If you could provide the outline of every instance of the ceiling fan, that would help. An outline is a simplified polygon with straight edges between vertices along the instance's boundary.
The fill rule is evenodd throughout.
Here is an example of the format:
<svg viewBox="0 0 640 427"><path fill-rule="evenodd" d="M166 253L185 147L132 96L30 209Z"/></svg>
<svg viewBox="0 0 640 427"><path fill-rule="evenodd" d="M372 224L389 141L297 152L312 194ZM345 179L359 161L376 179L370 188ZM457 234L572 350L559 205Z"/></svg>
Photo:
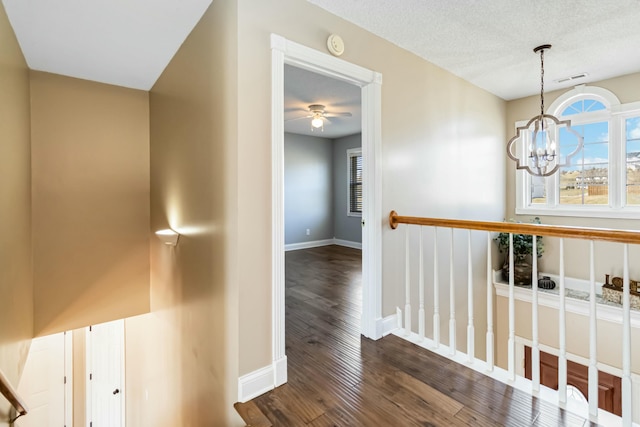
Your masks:
<svg viewBox="0 0 640 427"><path fill-rule="evenodd" d="M311 122L312 130L319 128L323 130L324 122L332 123L328 118L339 117L350 117L353 115L349 112L329 112L325 110L325 106L320 104L313 104L308 106L308 113L307 115L294 118L286 120L284 121L290 121L309 118L312 119Z"/></svg>

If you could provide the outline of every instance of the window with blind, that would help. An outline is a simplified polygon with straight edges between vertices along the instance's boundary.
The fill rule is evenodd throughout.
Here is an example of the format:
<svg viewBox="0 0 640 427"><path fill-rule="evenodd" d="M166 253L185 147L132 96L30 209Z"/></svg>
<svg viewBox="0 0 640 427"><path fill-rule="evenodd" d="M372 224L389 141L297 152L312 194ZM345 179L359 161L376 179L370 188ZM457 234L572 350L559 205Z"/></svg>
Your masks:
<svg viewBox="0 0 640 427"><path fill-rule="evenodd" d="M348 216L362 216L363 196L363 185L362 162L362 152L360 148L357 149L351 149L347 150L348 164L348 175L349 179L348 186Z"/></svg>

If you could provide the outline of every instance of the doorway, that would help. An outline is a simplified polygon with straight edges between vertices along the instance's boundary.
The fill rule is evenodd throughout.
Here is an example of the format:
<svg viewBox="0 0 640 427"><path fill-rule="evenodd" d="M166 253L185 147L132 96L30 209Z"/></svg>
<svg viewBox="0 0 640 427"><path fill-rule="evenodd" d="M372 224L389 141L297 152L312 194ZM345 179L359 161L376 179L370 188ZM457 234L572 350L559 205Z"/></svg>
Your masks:
<svg viewBox="0 0 640 427"><path fill-rule="evenodd" d="M360 333L368 338L379 339L382 335L381 300L381 175L380 170L381 134L380 120L381 112L381 75L374 72L290 41L273 33L271 38L272 56L272 273L272 347L274 382L276 387L287 382L287 360L285 352L285 312L284 171L284 65L288 64L361 87L362 103L362 140L363 184L362 191L364 204L362 210L362 309Z"/></svg>

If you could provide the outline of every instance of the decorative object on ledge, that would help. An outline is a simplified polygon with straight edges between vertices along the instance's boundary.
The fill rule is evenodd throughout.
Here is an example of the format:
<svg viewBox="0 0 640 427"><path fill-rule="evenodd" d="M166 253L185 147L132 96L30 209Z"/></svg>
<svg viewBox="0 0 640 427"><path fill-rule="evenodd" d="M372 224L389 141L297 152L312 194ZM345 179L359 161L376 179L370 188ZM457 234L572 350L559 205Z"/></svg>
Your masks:
<svg viewBox="0 0 640 427"><path fill-rule="evenodd" d="M180 234L171 229L162 229L164 230L159 230L155 233L162 242L167 245L171 246L175 246L177 245Z"/></svg>
<svg viewBox="0 0 640 427"><path fill-rule="evenodd" d="M538 287L542 289L553 289L556 287L556 283L548 276L543 276L542 278L538 279Z"/></svg>
<svg viewBox="0 0 640 427"><path fill-rule="evenodd" d="M552 115L544 113L544 52L552 47L549 43L534 48L534 53L540 53L541 76L540 105L540 114L529 120L526 125L518 127L516 135L510 139L507 145L507 156L516 162L516 169L523 170L534 176L546 177L554 174L559 168L570 164L571 157L577 154L583 148L583 137L571 127L571 120L561 120ZM571 142L566 145L575 147L571 153L562 153L556 141L559 137L561 127L568 131L562 133L563 137L568 137L572 134L576 139ZM518 151L515 143L523 139Z"/></svg>
<svg viewBox="0 0 640 427"><path fill-rule="evenodd" d="M623 286L623 278L619 277L614 277L609 284L610 275L606 274L605 277L605 282L602 287L602 296L605 300L619 304L622 304ZM634 280L630 280L630 307L633 309L640 310L640 282Z"/></svg>
<svg viewBox="0 0 640 427"><path fill-rule="evenodd" d="M518 234L513 234L514 273L514 285L523 286L531 285L532 281L532 273L531 256L533 252L533 239L532 235ZM505 260L502 269L502 276L504 280L508 282L509 278L509 233L504 232L498 234L495 240L501 253L506 252ZM542 236L537 236L536 243L537 258L541 257L544 250L544 246ZM537 217L530 221L534 224L541 224L540 219Z"/></svg>

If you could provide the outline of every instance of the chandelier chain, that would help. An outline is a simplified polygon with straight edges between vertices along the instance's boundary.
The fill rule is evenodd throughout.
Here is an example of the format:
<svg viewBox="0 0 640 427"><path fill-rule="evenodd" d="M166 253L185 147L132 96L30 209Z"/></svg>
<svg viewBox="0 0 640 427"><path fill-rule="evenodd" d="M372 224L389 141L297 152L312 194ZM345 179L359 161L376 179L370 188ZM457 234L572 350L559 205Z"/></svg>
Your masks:
<svg viewBox="0 0 640 427"><path fill-rule="evenodd" d="M544 113L544 50L546 49L541 49L540 53L541 67L541 95L540 93L541 101L541 111L540 113L542 117Z"/></svg>

